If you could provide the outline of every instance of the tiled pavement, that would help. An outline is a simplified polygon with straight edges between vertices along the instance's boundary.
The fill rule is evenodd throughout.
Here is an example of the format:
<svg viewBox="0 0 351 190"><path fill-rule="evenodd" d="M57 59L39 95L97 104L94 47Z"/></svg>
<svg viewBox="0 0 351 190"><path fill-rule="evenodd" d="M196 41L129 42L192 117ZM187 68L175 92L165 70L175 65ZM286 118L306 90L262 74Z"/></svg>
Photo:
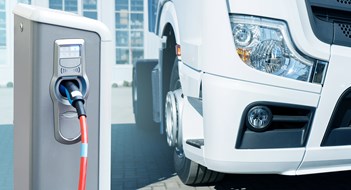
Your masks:
<svg viewBox="0 0 351 190"><path fill-rule="evenodd" d="M119 189L135 189L147 186L151 184L174 176L173 166L171 161L171 151L163 141L163 136L157 134L157 131L150 129L142 129L138 128L133 124L114 124L112 127L112 145L111 149L112 159L111 167L112 171L111 179L112 183L112 189L118 190ZM161 184L156 184L155 187L161 187Z"/></svg>

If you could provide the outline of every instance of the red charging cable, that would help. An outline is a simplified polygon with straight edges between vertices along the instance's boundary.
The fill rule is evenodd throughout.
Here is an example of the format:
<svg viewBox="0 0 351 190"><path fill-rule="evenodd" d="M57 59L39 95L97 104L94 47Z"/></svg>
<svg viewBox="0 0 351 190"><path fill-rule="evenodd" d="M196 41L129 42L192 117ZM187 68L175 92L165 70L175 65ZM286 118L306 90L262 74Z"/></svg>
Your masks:
<svg viewBox="0 0 351 190"><path fill-rule="evenodd" d="M88 153L88 129L86 118L86 112L84 106L84 101L85 103L83 96L78 87L74 81L66 80L60 84L60 85L59 89L61 94L65 95L66 96L68 101L77 111L78 117L80 121L81 141L81 148L80 169L78 189L79 190L85 190L86 188L87 163Z"/></svg>
<svg viewBox="0 0 351 190"><path fill-rule="evenodd" d="M86 188L86 182L87 166L88 148L88 131L87 133L88 128L85 115L81 115L79 118L80 122L81 138L81 149L80 168L80 172L79 179L78 190L85 190Z"/></svg>

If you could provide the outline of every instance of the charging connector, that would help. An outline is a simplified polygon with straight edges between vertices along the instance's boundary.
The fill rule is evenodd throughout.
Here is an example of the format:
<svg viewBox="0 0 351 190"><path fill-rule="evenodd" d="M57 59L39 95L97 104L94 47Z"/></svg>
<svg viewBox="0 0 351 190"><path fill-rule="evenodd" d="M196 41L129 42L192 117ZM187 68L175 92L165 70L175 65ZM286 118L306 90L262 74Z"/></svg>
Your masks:
<svg viewBox="0 0 351 190"><path fill-rule="evenodd" d="M76 108L78 114L78 118L83 115L86 116L86 114L84 106L85 101L81 92L78 87L74 82L69 80L64 80L66 81L62 81L59 87L59 90L62 95L67 98L67 99L71 105L75 108Z"/></svg>

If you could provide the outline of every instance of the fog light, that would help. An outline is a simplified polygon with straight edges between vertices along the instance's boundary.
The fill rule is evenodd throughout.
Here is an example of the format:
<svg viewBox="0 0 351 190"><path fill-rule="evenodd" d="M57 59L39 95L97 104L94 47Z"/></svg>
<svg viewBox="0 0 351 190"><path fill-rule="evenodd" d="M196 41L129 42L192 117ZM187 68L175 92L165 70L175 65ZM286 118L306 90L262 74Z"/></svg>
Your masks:
<svg viewBox="0 0 351 190"><path fill-rule="evenodd" d="M254 106L248 111L247 118L248 126L251 130L256 131L262 131L266 130L269 126L271 122L272 118L272 114L269 108L265 106Z"/></svg>

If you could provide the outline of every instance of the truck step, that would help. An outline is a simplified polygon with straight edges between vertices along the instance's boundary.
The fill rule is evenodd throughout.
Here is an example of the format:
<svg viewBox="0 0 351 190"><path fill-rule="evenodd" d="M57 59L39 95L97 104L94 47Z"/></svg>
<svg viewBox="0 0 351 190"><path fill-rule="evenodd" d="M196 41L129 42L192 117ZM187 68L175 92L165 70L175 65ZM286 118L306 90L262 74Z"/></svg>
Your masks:
<svg viewBox="0 0 351 190"><path fill-rule="evenodd" d="M190 145L197 148L201 149L202 146L204 146L204 139L190 139L186 141L186 144Z"/></svg>

